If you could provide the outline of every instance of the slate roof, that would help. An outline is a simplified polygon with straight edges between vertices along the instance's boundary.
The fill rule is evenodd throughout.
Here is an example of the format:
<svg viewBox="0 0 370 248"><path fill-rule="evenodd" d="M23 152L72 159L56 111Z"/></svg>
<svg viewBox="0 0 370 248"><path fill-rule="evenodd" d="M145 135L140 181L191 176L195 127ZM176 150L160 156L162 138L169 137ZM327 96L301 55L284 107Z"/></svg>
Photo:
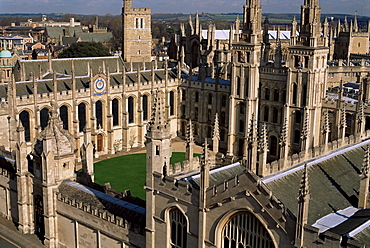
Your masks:
<svg viewBox="0 0 370 248"><path fill-rule="evenodd" d="M244 172L245 172L245 166L242 166L239 162L233 164L221 167L218 167L210 170L209 183L209 187L212 187L220 184ZM189 181L192 185L199 189L200 185L200 175L199 171L193 175L184 177L180 180L187 181Z"/></svg>
<svg viewBox="0 0 370 248"><path fill-rule="evenodd" d="M138 225L145 226L145 216L146 212L145 208L141 207L129 202L125 201L119 199L99 191L73 181L65 180L58 188L59 192L62 196L67 197L71 199L75 199L76 201L91 205L92 208L96 208L102 210L107 210L112 214L121 217Z"/></svg>
<svg viewBox="0 0 370 248"><path fill-rule="evenodd" d="M352 206L357 208L358 198L358 192L360 184L360 178L359 176L362 165L366 145L370 144L370 139L359 144L342 149L314 160L308 163L308 171L310 198L308 220L308 224L312 225L320 218ZM269 177L262 180L272 191L275 196L284 203L284 204L292 213L296 214L298 205L297 201L297 197L303 172L303 164L288 171ZM342 235L346 234L370 219L370 210L360 210L343 222L329 229L332 232ZM359 240L363 234L359 233ZM367 228L363 231L368 232Z"/></svg>
<svg viewBox="0 0 370 248"><path fill-rule="evenodd" d="M76 35L76 36L80 37L81 41L90 42L100 42L102 43L110 41L113 37L113 34L110 32L106 32L108 33L83 33Z"/></svg>

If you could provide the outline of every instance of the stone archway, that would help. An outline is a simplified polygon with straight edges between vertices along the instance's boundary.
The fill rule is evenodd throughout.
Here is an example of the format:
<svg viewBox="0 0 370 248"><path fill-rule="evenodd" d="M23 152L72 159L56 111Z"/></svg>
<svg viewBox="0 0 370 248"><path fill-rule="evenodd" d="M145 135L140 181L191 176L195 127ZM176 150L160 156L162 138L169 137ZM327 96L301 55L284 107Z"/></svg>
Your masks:
<svg viewBox="0 0 370 248"><path fill-rule="evenodd" d="M252 247L257 248L274 248L275 246L273 241L269 233L266 228L260 220L255 216L251 213L247 211L242 211L230 217L230 218L223 227L221 233L221 248L248 248Z"/></svg>

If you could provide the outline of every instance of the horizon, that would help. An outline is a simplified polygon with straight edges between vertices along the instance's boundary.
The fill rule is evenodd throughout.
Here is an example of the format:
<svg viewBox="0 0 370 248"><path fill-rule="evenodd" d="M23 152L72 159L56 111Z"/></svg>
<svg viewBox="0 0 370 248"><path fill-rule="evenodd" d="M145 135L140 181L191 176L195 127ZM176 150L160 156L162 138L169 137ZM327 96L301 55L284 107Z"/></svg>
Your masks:
<svg viewBox="0 0 370 248"><path fill-rule="evenodd" d="M2 14L34 14L38 13L49 14L64 14L87 15L96 15L103 16L109 14L115 16L120 15L123 1L113 0L90 1L88 0L55 0L51 2L48 0L36 0L32 1L26 0L19 0L15 2L11 0L5 0L1 4ZM160 0L133 0L133 7L152 8L152 14L193 14L197 12L202 13L216 14L225 13L241 13L246 0L231 0L227 1L215 0L184 0L180 2L176 2ZM362 0L353 0L349 2L348 0L326 0L319 3L322 8L321 13L326 14L334 14L353 15L356 13L360 16L370 16L370 1L365 2ZM298 1L292 0L261 0L262 10L263 13L283 14L293 14L300 13L300 7L303 3L303 0ZM19 10L28 9L24 12Z"/></svg>

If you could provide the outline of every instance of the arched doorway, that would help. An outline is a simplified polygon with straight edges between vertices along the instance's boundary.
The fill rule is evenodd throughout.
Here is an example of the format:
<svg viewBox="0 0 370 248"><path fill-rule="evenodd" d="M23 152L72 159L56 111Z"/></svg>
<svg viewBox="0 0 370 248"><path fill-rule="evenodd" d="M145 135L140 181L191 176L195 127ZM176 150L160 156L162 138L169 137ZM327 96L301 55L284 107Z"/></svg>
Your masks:
<svg viewBox="0 0 370 248"><path fill-rule="evenodd" d="M221 236L222 248L251 248L249 247L258 248L275 248L273 241L265 226L252 214L246 211L243 211L232 216L222 229Z"/></svg>
<svg viewBox="0 0 370 248"><path fill-rule="evenodd" d="M98 134L97 137L97 150L98 152L102 152L103 150L103 136L102 134Z"/></svg>

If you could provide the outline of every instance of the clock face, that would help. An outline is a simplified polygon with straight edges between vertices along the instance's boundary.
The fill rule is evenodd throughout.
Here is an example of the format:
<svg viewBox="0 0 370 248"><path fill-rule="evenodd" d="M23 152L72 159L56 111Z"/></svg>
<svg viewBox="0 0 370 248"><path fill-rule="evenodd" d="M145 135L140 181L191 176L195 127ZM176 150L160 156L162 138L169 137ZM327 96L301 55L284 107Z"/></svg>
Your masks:
<svg viewBox="0 0 370 248"><path fill-rule="evenodd" d="M106 83L104 79L100 77L98 77L95 81L94 83L95 91L101 93L99 92L103 92L105 89Z"/></svg>

